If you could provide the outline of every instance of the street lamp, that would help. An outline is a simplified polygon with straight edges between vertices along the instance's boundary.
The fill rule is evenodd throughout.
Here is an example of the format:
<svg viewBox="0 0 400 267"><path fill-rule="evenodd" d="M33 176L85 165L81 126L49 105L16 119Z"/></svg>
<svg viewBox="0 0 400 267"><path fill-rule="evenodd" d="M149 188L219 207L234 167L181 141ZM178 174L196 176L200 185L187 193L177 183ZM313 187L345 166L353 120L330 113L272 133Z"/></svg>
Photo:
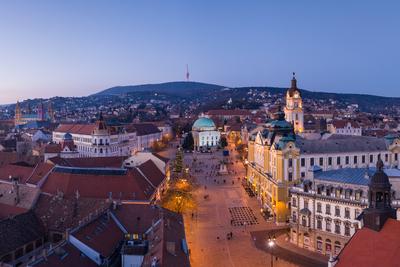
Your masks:
<svg viewBox="0 0 400 267"><path fill-rule="evenodd" d="M268 242L267 243L270 250L271 260L271 265L269 266L273 267L273 255L272 250L273 252L273 248L275 245L276 241L275 236L271 237L271 236L268 238Z"/></svg>

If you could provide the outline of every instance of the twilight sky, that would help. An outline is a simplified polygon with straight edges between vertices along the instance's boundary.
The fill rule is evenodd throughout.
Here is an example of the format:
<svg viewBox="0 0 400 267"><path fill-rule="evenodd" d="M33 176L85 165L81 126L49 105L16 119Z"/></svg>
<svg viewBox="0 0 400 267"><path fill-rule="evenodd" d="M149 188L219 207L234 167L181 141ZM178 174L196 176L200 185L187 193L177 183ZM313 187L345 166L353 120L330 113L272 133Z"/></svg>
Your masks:
<svg viewBox="0 0 400 267"><path fill-rule="evenodd" d="M310 1L306 0L298 1L183 1L90 1L10 1L1 2L0 15L0 104L9 103L28 98L59 96L78 96L87 95L112 86L185 80L185 64L189 65L192 80L231 86L289 86L292 71L296 71L300 88L318 91L365 93L400 97L400 1Z"/></svg>

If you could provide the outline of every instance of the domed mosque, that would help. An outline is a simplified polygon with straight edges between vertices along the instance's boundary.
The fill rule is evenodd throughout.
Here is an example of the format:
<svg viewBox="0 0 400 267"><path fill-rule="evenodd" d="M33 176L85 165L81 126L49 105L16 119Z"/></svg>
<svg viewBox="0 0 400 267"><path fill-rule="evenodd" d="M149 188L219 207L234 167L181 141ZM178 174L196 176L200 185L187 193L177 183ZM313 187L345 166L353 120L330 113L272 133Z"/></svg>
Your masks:
<svg viewBox="0 0 400 267"><path fill-rule="evenodd" d="M192 133L194 141L194 146L195 150L202 150L206 148L209 148L214 147L218 145L220 140L220 133L217 129L215 124L213 120L207 117L201 117L195 121L192 127Z"/></svg>

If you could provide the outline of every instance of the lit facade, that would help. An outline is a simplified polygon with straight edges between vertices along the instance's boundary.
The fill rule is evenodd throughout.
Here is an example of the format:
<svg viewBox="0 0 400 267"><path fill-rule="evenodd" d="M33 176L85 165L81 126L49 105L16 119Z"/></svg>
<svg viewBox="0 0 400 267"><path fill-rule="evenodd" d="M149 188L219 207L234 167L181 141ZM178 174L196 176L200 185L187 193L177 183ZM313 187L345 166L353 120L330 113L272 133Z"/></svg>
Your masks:
<svg viewBox="0 0 400 267"><path fill-rule="evenodd" d="M298 133L302 133L304 130L304 116L302 102L301 93L297 87L297 81L293 72L293 77L291 81L291 87L287 90L286 97L286 104L284 112L285 112L285 117L287 121L293 124L295 132Z"/></svg>

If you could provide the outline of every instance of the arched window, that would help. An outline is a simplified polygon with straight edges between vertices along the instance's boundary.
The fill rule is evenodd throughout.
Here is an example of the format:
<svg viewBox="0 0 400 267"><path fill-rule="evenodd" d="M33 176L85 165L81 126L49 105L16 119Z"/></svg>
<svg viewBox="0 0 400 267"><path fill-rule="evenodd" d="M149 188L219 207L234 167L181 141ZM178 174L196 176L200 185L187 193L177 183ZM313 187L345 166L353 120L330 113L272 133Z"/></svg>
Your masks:
<svg viewBox="0 0 400 267"><path fill-rule="evenodd" d="M325 250L326 254L331 254L332 249L331 245L332 247L331 241L330 239L326 239L325 244Z"/></svg>
<svg viewBox="0 0 400 267"><path fill-rule="evenodd" d="M341 243L339 241L335 241L334 250L334 254L337 255L340 253L341 247Z"/></svg>
<svg viewBox="0 0 400 267"><path fill-rule="evenodd" d="M319 235L317 238L317 244L316 248L318 252L322 252L323 248L323 242L321 237Z"/></svg>

